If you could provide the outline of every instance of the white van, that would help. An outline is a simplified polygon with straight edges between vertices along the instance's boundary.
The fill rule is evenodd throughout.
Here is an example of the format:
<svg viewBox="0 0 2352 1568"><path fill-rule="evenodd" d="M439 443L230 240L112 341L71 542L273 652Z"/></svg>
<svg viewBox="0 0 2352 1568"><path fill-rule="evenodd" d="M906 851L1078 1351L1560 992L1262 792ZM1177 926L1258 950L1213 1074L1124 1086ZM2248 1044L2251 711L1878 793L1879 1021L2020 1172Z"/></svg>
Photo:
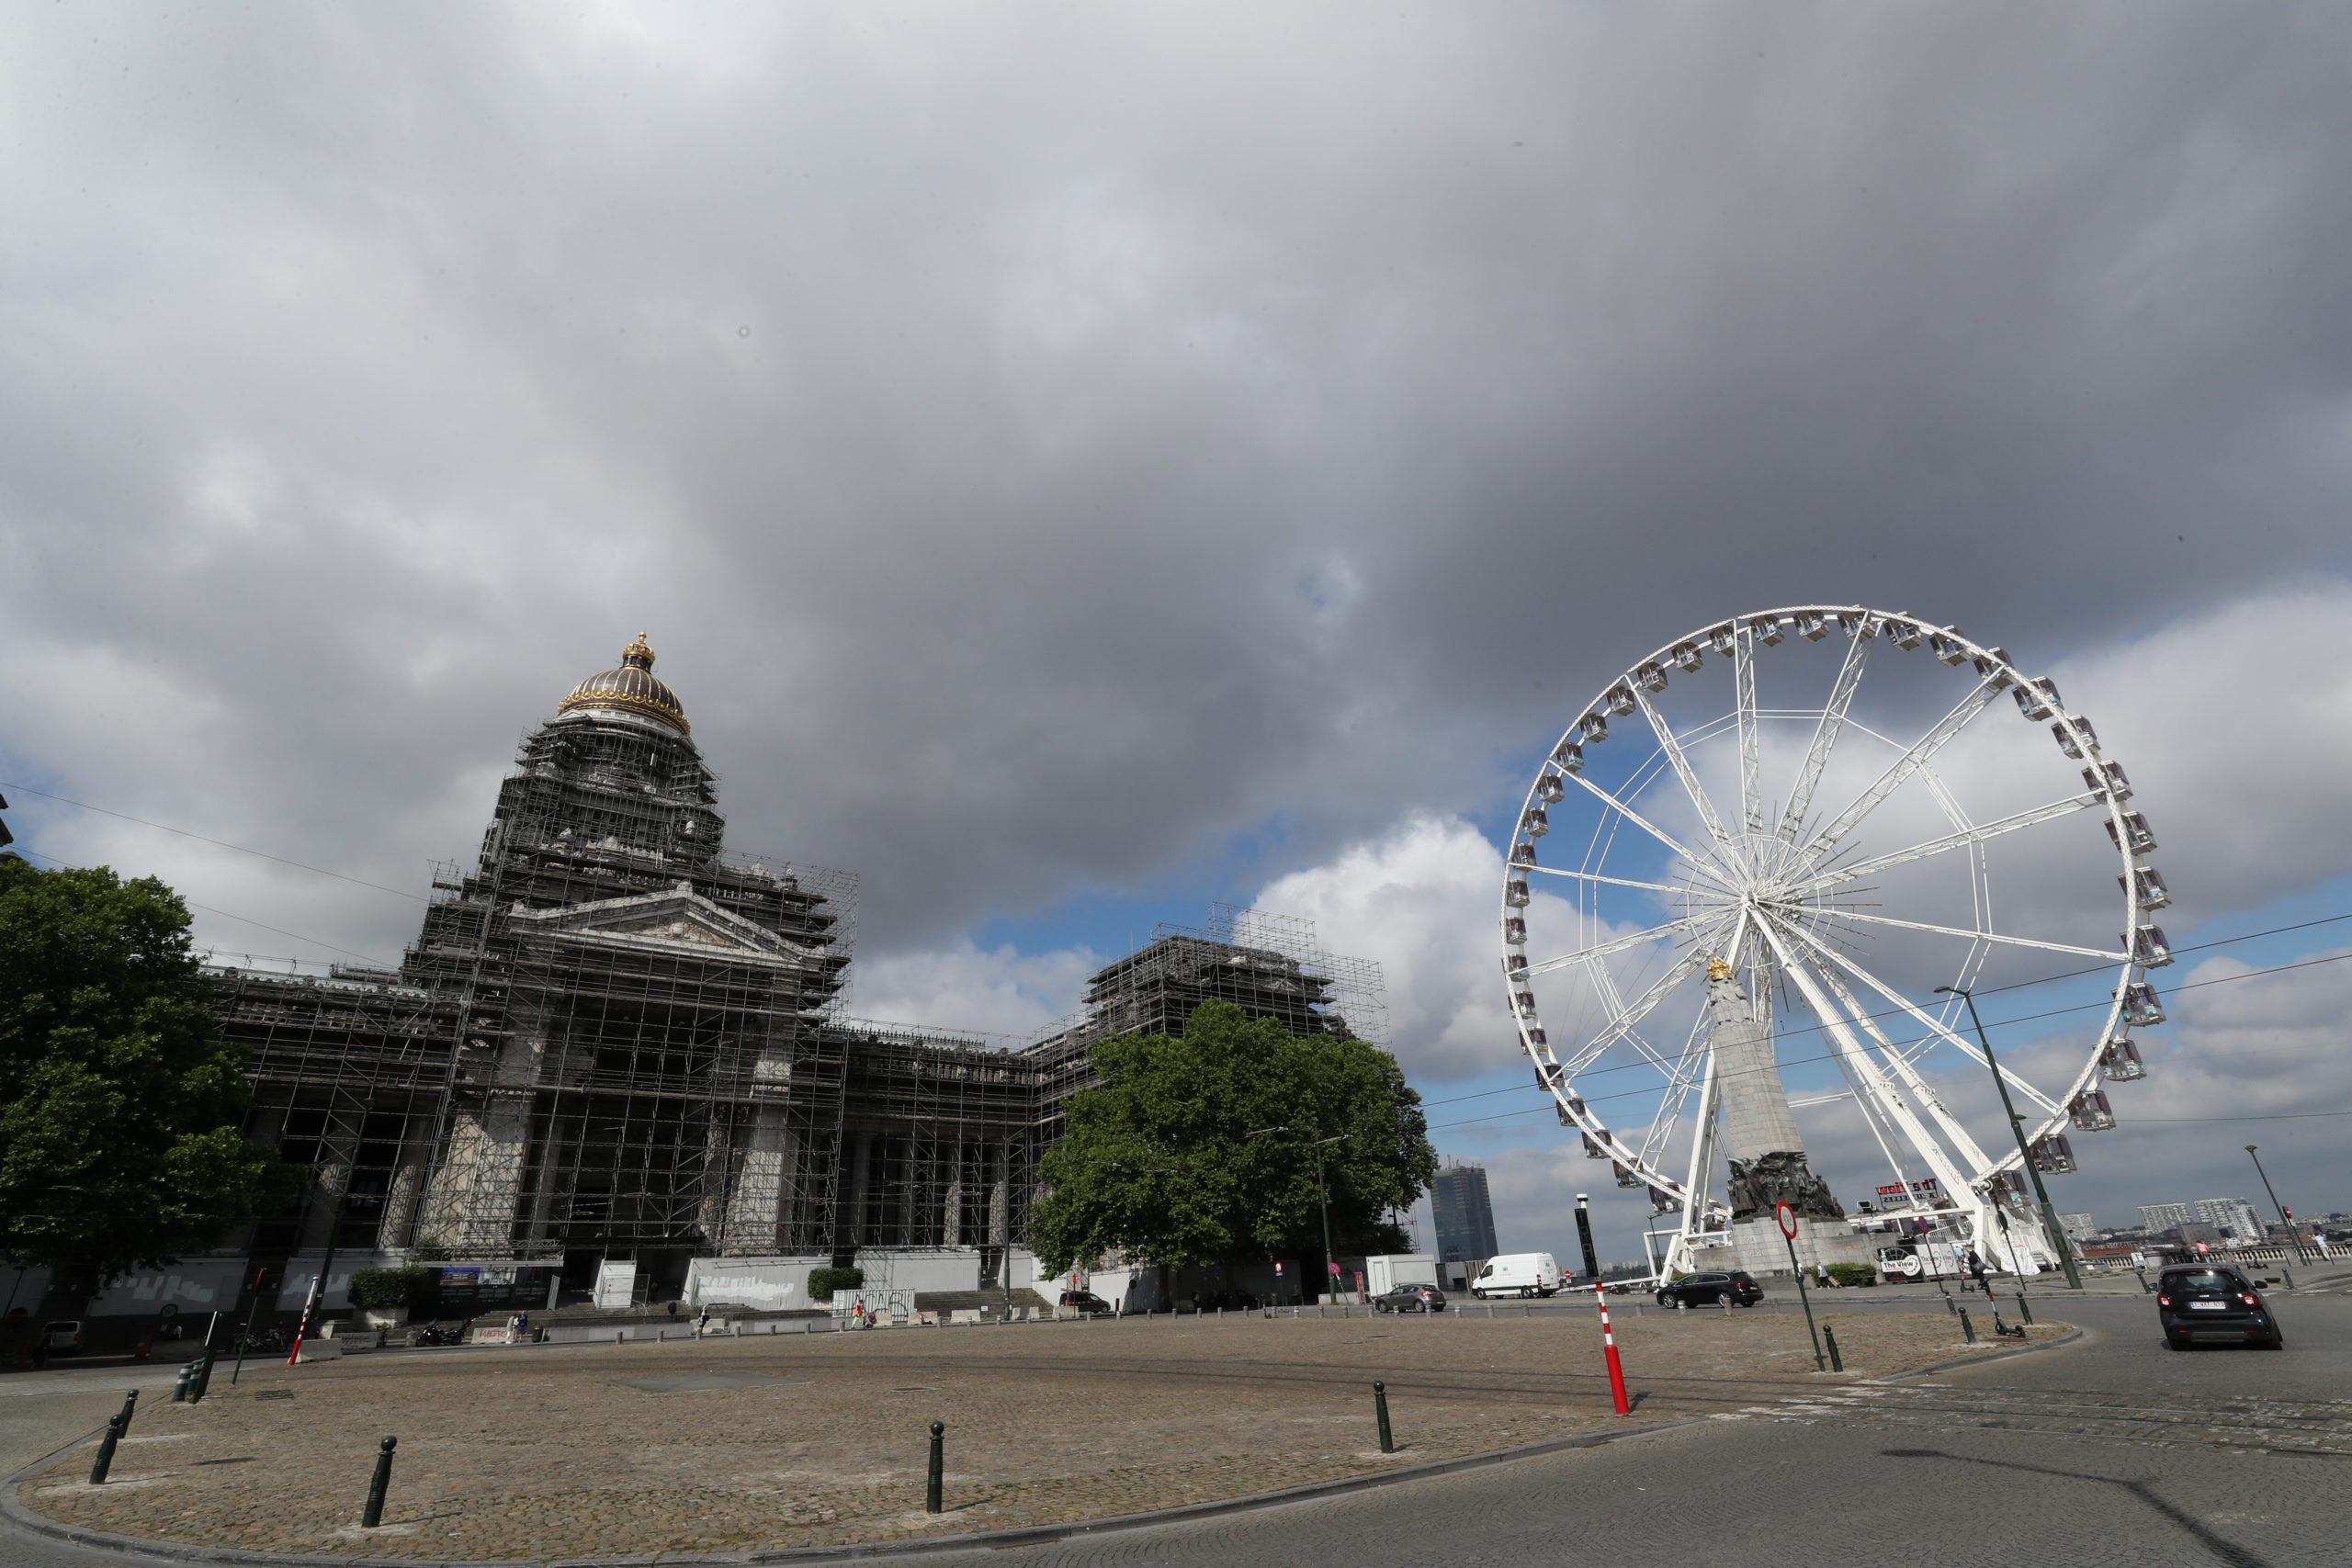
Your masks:
<svg viewBox="0 0 2352 1568"><path fill-rule="evenodd" d="M1497 1257L1488 1260L1470 1287L1471 1295L1483 1300L1504 1295L1549 1297L1563 1288L1566 1280L1550 1254L1537 1253Z"/></svg>

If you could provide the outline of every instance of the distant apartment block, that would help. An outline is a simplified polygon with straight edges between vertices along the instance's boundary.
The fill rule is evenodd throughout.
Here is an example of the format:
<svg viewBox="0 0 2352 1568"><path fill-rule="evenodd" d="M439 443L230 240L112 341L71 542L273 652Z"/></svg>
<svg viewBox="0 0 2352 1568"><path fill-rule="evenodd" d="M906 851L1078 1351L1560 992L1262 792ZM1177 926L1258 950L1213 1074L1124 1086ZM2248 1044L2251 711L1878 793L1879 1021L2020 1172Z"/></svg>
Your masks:
<svg viewBox="0 0 2352 1568"><path fill-rule="evenodd" d="M1487 1173L1481 1166L1457 1163L1441 1169L1431 1184L1430 1198L1439 1258L1445 1262L1475 1261L1497 1256L1498 1248Z"/></svg>
<svg viewBox="0 0 2352 1568"><path fill-rule="evenodd" d="M2162 1203L2138 1206L2138 1211L2143 1228L2151 1232L2165 1231L2191 1223L2196 1217L2189 1203Z"/></svg>
<svg viewBox="0 0 2352 1568"><path fill-rule="evenodd" d="M2259 1241L2266 1235L2267 1226L2248 1199L2241 1198L2215 1198L2196 1201L2192 1206L2197 1220L2223 1229L2231 1238L2245 1241Z"/></svg>

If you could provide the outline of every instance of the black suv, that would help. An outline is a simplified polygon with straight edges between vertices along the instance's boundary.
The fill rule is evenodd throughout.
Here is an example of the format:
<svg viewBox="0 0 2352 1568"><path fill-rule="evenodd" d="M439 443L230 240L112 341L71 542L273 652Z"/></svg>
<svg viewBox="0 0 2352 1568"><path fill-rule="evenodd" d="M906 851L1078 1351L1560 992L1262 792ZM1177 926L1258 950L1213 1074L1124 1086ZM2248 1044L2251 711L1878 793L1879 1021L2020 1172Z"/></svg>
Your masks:
<svg viewBox="0 0 2352 1568"><path fill-rule="evenodd" d="M1059 1306L1065 1309L1073 1309L1085 1315L1115 1315L1117 1309L1099 1296L1085 1291L1066 1291L1060 1294Z"/></svg>
<svg viewBox="0 0 2352 1568"><path fill-rule="evenodd" d="M2161 1272L2155 1298L2166 1342L2174 1350L2188 1350L2199 1341L2254 1345L2273 1349L2283 1348L2283 1336L2254 1280L2233 1265L2216 1263L2170 1265Z"/></svg>
<svg viewBox="0 0 2352 1568"><path fill-rule="evenodd" d="M1764 1300L1764 1291L1745 1271L1690 1273L1662 1285L1655 1292L1657 1303L1664 1307L1717 1304L1727 1297L1736 1307L1752 1307Z"/></svg>
<svg viewBox="0 0 2352 1568"><path fill-rule="evenodd" d="M1442 1312L1446 1309L1446 1298L1435 1286L1425 1283L1403 1283L1371 1298L1371 1303L1376 1313Z"/></svg>

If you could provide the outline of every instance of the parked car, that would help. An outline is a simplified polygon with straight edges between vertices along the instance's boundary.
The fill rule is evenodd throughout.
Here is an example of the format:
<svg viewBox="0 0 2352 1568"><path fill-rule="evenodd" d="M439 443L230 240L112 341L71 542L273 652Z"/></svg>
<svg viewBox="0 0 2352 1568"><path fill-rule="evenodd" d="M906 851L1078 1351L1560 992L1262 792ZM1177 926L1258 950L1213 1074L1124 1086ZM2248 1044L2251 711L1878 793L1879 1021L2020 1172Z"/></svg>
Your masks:
<svg viewBox="0 0 2352 1568"><path fill-rule="evenodd" d="M1416 1312L1441 1312L1446 1309L1446 1298L1434 1285L1424 1282L1406 1282L1373 1297L1370 1302L1375 1312L1389 1313Z"/></svg>
<svg viewBox="0 0 2352 1568"><path fill-rule="evenodd" d="M1552 1296L1564 1286L1565 1278L1551 1254L1539 1253L1497 1257L1488 1260L1470 1287L1470 1294L1482 1300L1498 1296Z"/></svg>
<svg viewBox="0 0 2352 1568"><path fill-rule="evenodd" d="M1074 1309L1086 1315L1114 1315L1118 1310L1111 1303L1091 1292L1085 1291L1065 1291L1060 1294L1059 1304L1062 1308Z"/></svg>
<svg viewBox="0 0 2352 1568"><path fill-rule="evenodd" d="M1660 1285L1655 1294L1658 1305L1665 1307L1718 1304L1727 1297L1735 1306L1752 1307L1765 1299L1761 1287L1745 1271L1690 1273Z"/></svg>
<svg viewBox="0 0 2352 1568"><path fill-rule="evenodd" d="M2156 1293L2159 1319L2167 1344L2175 1350L2188 1350L2199 1342L2249 1344L2270 1349L2283 1348L2283 1332L2262 1297L2257 1283L2233 1264L2210 1263L2170 1265L2161 1272Z"/></svg>
<svg viewBox="0 0 2352 1568"><path fill-rule="evenodd" d="M81 1320L56 1320L45 1324L42 1331L49 1355L68 1355L80 1353L85 1347L85 1325Z"/></svg>
<svg viewBox="0 0 2352 1568"><path fill-rule="evenodd" d="M1256 1311L1261 1305L1258 1298L1247 1291L1232 1290L1202 1293L1196 1299L1197 1308L1202 1311Z"/></svg>

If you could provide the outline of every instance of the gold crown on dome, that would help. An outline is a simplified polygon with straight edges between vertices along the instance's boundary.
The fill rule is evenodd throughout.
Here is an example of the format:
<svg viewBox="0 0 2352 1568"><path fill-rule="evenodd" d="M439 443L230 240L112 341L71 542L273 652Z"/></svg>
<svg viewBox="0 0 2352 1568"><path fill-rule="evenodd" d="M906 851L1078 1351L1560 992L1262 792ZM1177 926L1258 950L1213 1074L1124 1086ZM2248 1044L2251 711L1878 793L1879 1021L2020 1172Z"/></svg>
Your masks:
<svg viewBox="0 0 2352 1568"><path fill-rule="evenodd" d="M641 631L633 642L625 649L621 657L623 664L650 670L654 663L655 655L647 641L647 634Z"/></svg>
<svg viewBox="0 0 2352 1568"><path fill-rule="evenodd" d="M1710 980L1721 981L1732 978L1734 972L1731 965L1720 956L1710 959L1707 971Z"/></svg>

